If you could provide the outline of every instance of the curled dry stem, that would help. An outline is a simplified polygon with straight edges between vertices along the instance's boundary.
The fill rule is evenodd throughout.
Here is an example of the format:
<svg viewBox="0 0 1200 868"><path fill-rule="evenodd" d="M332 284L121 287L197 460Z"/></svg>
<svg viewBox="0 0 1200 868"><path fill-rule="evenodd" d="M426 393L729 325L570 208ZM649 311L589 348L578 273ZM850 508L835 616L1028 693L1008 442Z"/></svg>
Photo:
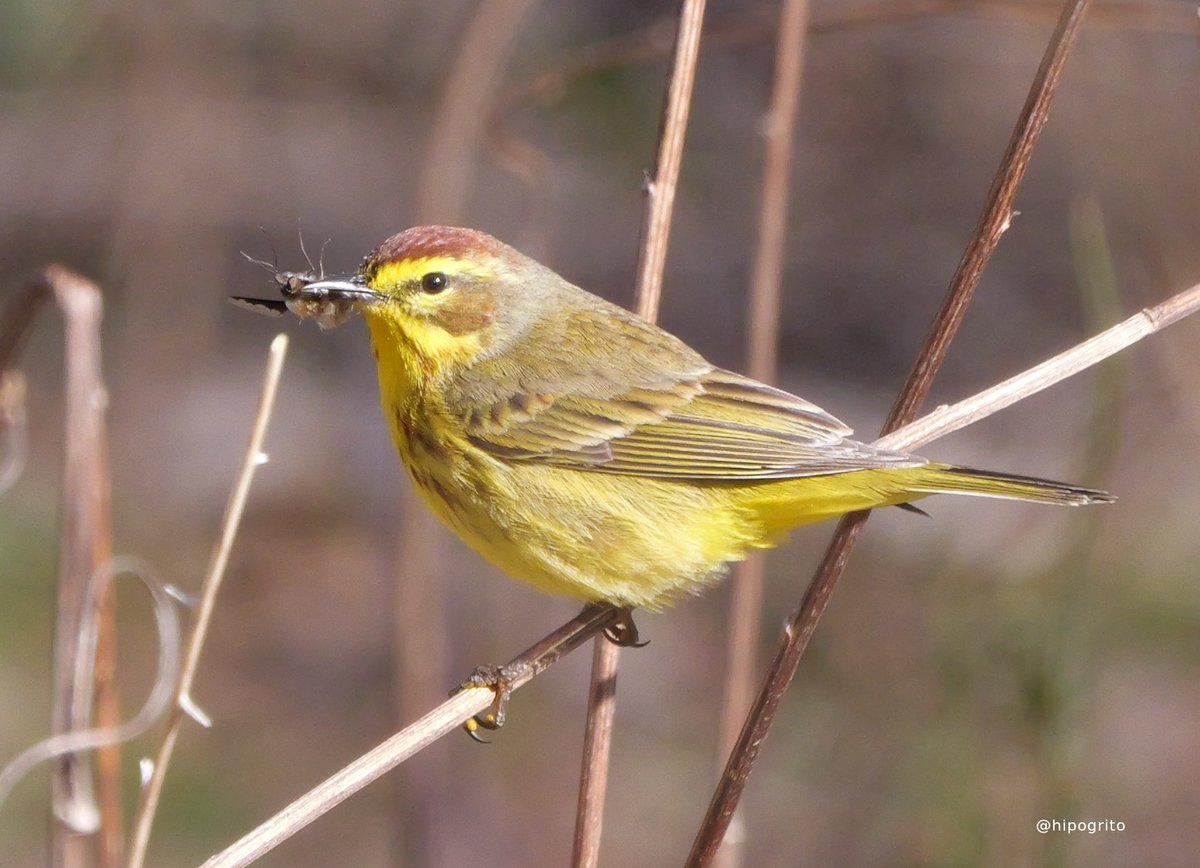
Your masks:
<svg viewBox="0 0 1200 868"><path fill-rule="evenodd" d="M102 295L98 285L59 265L49 265L24 282L0 316L0 369L11 391L15 374L8 370L43 306L52 301L63 319L66 364L65 447L62 491L63 503L54 643L54 676L51 730L58 735L88 729L94 712L100 727L115 725L119 716L115 686L116 633L114 597L105 593L94 611L96 646L87 684L77 680L77 651L81 635L92 626L82 623L90 579L110 555L109 480L105 423L106 392L101 375L100 338ZM119 755L114 744L108 744L98 755L98 793L85 755L68 753L59 758L52 776L52 861L69 866L81 864L89 858L87 836L97 834L102 865L114 864L120 849ZM20 438L20 428L7 425L10 437Z"/></svg>
<svg viewBox="0 0 1200 868"><path fill-rule="evenodd" d="M38 763L62 756L125 742L142 734L152 726L169 702L179 664L180 633L175 599L170 589L147 563L131 558L113 558L101 566L90 580L85 602L75 669L80 683L91 683L98 637L96 612L112 581L120 575L132 575L140 580L151 595L159 644L157 673L150 691L140 710L129 720L119 725L67 732L51 736L25 750L0 770L0 807L14 786ZM89 821L93 826L98 819L94 817Z"/></svg>

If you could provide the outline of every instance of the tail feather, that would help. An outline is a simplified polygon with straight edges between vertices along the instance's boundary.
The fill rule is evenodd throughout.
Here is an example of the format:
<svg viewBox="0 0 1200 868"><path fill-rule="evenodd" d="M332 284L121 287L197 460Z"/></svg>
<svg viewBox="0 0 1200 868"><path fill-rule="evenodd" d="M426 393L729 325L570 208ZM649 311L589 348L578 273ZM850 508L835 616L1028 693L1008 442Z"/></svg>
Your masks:
<svg viewBox="0 0 1200 868"><path fill-rule="evenodd" d="M1007 474L949 465L931 464L915 470L905 486L911 491L927 493L947 493L1016 499L1035 502L1073 506L1113 502L1116 497L1104 491L1071 485L1046 479Z"/></svg>

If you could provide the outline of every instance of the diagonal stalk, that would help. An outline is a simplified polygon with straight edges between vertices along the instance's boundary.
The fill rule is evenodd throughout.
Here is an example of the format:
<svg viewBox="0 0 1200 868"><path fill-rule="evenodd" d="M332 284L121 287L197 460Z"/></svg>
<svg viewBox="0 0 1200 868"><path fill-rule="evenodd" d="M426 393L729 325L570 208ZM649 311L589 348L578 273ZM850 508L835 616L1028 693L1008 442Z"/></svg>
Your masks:
<svg viewBox="0 0 1200 868"><path fill-rule="evenodd" d="M1065 64L1079 31L1089 0L1068 0L1063 8L989 193L981 216L913 368L884 425L884 436L914 419L931 386L986 266L1013 214L1012 203L1047 115ZM710 866L722 842L763 743L775 719L778 707L870 512L858 512L844 516L808 589L788 620L785 635L715 791L688 858L688 866Z"/></svg>

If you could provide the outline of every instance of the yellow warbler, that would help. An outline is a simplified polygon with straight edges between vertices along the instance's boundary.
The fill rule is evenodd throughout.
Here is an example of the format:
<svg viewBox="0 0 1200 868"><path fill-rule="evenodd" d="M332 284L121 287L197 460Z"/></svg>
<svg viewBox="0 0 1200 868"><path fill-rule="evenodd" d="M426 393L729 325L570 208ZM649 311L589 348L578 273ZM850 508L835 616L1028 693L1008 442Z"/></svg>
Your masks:
<svg viewBox="0 0 1200 868"><path fill-rule="evenodd" d="M675 336L573 285L549 269L482 232L434 226L411 228L388 239L366 258L357 274L343 279L279 280L288 307L325 325L337 325L355 310L365 317L377 362L382 405L396 445L424 501L457 534L499 568L547 592L589 601L655 608L708 585L748 550L773 546L792 528L859 509L907 503L935 492L980 495L1065 505L1110 501L1106 493L1054 482L950 466L847 439L851 429L815 405L777 388L713 366Z"/></svg>

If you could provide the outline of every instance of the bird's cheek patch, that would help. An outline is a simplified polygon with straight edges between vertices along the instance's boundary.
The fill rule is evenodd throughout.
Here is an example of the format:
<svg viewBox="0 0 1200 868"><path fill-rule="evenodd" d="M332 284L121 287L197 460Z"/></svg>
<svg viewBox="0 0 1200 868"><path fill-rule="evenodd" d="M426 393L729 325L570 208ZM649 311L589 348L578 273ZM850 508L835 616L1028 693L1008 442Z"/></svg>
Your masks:
<svg viewBox="0 0 1200 868"><path fill-rule="evenodd" d="M469 289L446 298L433 317L436 323L452 335L460 336L477 332L492 324L497 317L497 303L493 292L485 290Z"/></svg>

